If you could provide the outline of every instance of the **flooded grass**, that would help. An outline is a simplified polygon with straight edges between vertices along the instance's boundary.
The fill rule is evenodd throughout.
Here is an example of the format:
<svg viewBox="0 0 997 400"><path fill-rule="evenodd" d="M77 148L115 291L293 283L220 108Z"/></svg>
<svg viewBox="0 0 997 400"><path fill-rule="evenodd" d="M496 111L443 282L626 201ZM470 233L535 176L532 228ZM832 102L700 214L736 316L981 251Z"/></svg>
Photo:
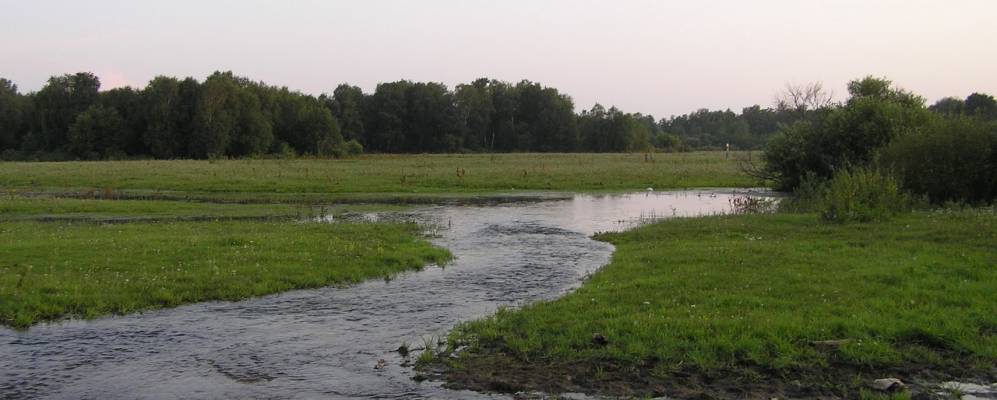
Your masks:
<svg viewBox="0 0 997 400"><path fill-rule="evenodd" d="M259 197L268 200L288 201L303 197L312 200L336 198L368 200L374 194L404 194L405 198L444 193L452 195L517 191L557 190L574 191L610 191L702 187L741 187L756 186L757 182L741 172L736 156L726 160L722 152L691 153L656 154L653 161L645 161L644 154L487 154L465 155L371 155L345 160L296 160L136 161L36 163L6 162L0 170L0 180L7 191L72 191L75 195L98 197L105 196L146 197L154 199L181 199L193 197L226 201L247 201Z"/></svg>
<svg viewBox="0 0 997 400"><path fill-rule="evenodd" d="M9 196L0 200L0 220L10 220L33 219L41 217L86 218L139 217L189 217L194 216L239 217L266 216L270 217L295 216L303 212L302 206L283 204L219 204L177 201L104 200L98 199L83 199Z"/></svg>
<svg viewBox="0 0 997 400"><path fill-rule="evenodd" d="M404 211L411 207L404 205L382 204L315 204L251 203L239 204L181 201L112 200L94 199L59 198L46 196L30 197L15 195L0 199L0 221L28 221L32 220L53 221L112 221L201 220L224 219L303 219L336 216L353 213L395 211Z"/></svg>
<svg viewBox="0 0 997 400"><path fill-rule="evenodd" d="M953 377L992 383L997 375L997 251L997 217L991 209L916 214L889 222L830 226L818 224L816 216L784 214L728 216L670 220L623 233L598 235L617 247L612 263L597 272L578 290L558 300L533 304L518 310L503 310L489 318L464 324L451 334L449 348L466 349L423 364L424 370L440 372L455 387L502 391L539 390L555 392L583 391L622 396L722 397L800 397L887 398L868 391L869 381L894 376L915 387Z"/></svg>
<svg viewBox="0 0 997 400"><path fill-rule="evenodd" d="M11 222L0 223L0 325L23 328L42 321L73 317L91 318L108 314L120 314L209 300L235 300L296 289L355 283L370 278L389 277L402 271L419 269L430 263L444 263L451 257L448 251L434 247L420 237L420 228L414 224L382 223L377 224L349 223L336 224L244 221L143 223L118 224Z"/></svg>

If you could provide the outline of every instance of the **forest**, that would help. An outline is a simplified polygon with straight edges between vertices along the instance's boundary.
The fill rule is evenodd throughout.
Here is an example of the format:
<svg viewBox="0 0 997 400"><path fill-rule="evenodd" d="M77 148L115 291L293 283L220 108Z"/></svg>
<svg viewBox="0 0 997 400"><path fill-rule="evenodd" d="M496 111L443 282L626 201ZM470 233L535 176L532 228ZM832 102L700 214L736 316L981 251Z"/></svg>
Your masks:
<svg viewBox="0 0 997 400"><path fill-rule="evenodd" d="M830 108L834 103L819 87L789 87L773 106L756 105L735 111L701 109L691 113L657 120L654 116L596 105L578 113L571 97L554 88L526 80L514 84L485 78L451 88L441 83L401 81L378 84L372 94L347 84L340 85L331 93L314 96L238 76L230 72L215 72L202 82L192 78L156 77L141 89L126 87L102 91L98 76L83 72L51 77L38 92L20 93L15 83L0 77L0 160L191 159L269 156L284 157L303 156L338 157L361 153L575 152L678 151L731 148L744 150L761 149L779 130ZM997 114L993 96L975 93L964 99L944 98L929 109L943 115L973 115L993 119Z"/></svg>

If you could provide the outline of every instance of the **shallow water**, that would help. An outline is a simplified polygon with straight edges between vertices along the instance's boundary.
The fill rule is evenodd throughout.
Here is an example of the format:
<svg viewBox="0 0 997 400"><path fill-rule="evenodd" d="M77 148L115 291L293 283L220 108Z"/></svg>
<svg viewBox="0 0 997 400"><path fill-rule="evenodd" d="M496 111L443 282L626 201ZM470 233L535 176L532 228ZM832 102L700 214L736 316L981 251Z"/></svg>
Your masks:
<svg viewBox="0 0 997 400"><path fill-rule="evenodd" d="M436 382L414 382L412 370L395 350L404 342L413 348L422 346L423 340L441 336L459 322L488 315L501 306L513 306L558 296L580 284L584 277L609 261L613 246L589 238L595 232L625 229L659 218L730 212L730 198L745 191L712 190L708 191L655 192L618 195L575 195L574 199L489 206L442 206L425 208L392 217L416 219L432 227L434 244L450 249L457 258L452 264L399 275L390 281L376 280L350 287L295 291L239 302L211 302L126 316L40 325L23 332L0 329L0 398L455 398L506 398L502 396L445 390ZM374 368L382 358L387 364L381 369ZM389 217L370 214L371 219Z"/></svg>

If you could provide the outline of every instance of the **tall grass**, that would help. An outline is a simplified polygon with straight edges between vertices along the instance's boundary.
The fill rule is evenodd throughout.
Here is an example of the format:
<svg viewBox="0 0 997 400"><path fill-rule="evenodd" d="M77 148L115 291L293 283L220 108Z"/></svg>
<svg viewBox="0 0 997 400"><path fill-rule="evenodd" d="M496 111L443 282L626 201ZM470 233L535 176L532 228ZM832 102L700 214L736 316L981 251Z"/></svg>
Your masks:
<svg viewBox="0 0 997 400"><path fill-rule="evenodd" d="M837 172L828 183L828 187L822 198L819 207L822 221L839 223L848 222L861 222L884 221L902 212L909 210L912 202L910 196L901 190L897 181L890 176L868 169L854 169Z"/></svg>

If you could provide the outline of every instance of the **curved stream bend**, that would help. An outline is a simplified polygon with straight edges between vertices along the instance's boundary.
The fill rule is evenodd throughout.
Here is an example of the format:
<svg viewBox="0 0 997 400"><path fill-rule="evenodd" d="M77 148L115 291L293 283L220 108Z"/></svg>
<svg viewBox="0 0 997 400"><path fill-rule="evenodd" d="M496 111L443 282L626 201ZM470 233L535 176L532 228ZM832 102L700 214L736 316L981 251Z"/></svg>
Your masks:
<svg viewBox="0 0 997 400"><path fill-rule="evenodd" d="M569 200L481 207L444 206L421 209L410 214L437 227L434 244L448 248L457 257L453 265L400 275L389 282L372 281L347 288L301 290L238 302L211 302L134 315L42 325L23 332L0 329L0 398L493 398L502 396L444 390L438 383L412 381L412 369L402 365L405 360L394 351L402 342L418 348L423 339L442 334L461 321L483 317L504 305L516 305L558 296L580 284L585 275L608 263L613 250L611 245L589 239L594 232L625 229L653 219L729 212L732 190L654 192L619 195L578 195ZM382 369L373 368L382 359L387 363Z"/></svg>

